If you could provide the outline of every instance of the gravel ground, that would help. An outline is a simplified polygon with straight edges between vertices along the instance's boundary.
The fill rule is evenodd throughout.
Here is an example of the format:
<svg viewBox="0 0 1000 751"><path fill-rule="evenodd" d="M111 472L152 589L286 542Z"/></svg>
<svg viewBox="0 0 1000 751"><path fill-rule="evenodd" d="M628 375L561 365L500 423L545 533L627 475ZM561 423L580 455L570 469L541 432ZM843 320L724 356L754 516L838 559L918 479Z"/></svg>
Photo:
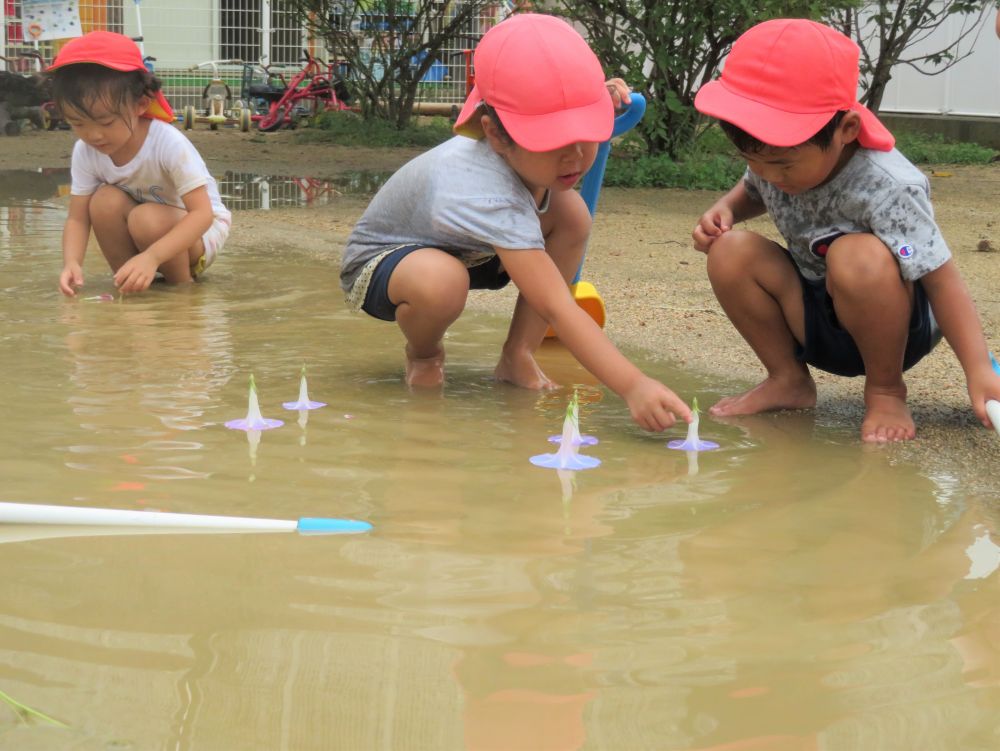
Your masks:
<svg viewBox="0 0 1000 751"><path fill-rule="evenodd" d="M608 334L622 346L641 349L739 391L756 383L763 376L758 361L719 309L704 273L704 257L690 247L690 232L698 216L717 196L705 191L604 189L586 264L586 278L596 285L608 308ZM990 496L1000 488L982 469L1000 460L1000 438L978 425L970 409L962 372L949 346L945 342L907 375L911 403L919 432L916 441L881 448L894 461L918 463L930 472L953 478L974 492ZM929 167L937 218L979 310L989 346L1000 351L1000 251L1000 234L997 230L996 197L1000 192L1000 164L987 167ZM189 134L214 172L236 171L327 178L352 170L391 170L417 153L411 150L359 149L317 144L296 144L292 132L263 135L198 129ZM307 211L239 212L226 254L238 252L240 245L288 247L291 234L297 246L333 260L366 202L366 197L344 195L332 204ZM0 169L29 169L67 166L73 138L67 132L33 133L0 139ZM862 412L862 381L818 374L819 406L826 419L859 429ZM471 308L504 313L510 309L510 293L475 296ZM757 219L748 226L774 236L773 226L765 219Z"/></svg>

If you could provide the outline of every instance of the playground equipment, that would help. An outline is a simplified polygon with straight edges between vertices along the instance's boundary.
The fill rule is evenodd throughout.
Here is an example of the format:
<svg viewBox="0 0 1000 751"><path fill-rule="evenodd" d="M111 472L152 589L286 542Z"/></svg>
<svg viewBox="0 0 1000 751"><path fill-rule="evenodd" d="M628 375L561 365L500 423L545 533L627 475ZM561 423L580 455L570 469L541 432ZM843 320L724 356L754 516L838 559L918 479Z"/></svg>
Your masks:
<svg viewBox="0 0 1000 751"><path fill-rule="evenodd" d="M252 112L243 100L234 100L231 88L219 73L219 65L244 65L241 59L224 60L209 61L190 66L193 72L211 66L212 78L202 91L203 112L198 113L192 105L185 106L181 120L186 131L192 129L195 123L208 123L211 130L217 130L220 125L237 125L242 132L249 131L252 121Z"/></svg>
<svg viewBox="0 0 1000 751"><path fill-rule="evenodd" d="M594 164L583 178L580 192L592 216L596 214L598 200L611 147L611 139L600 145ZM606 318L605 304L592 283L581 280L583 265L583 259L571 286L574 298L581 307L603 328ZM611 138L617 137L632 129L643 117L646 107L646 101L642 94L632 91L628 108L616 117Z"/></svg>
<svg viewBox="0 0 1000 751"><path fill-rule="evenodd" d="M303 49L303 66L289 81L281 74L272 74L266 66L260 66L265 72L266 79L264 83L252 82L253 65L244 74L244 100L266 103L266 112L251 115L261 132L272 132L284 126L295 127L299 118L314 115L330 109L341 110L349 109L345 101L347 90L336 70L339 66L331 63L322 63Z"/></svg>
<svg viewBox="0 0 1000 751"><path fill-rule="evenodd" d="M0 71L0 133L9 136L19 135L25 122L41 130L50 130L56 127L57 117L51 102L46 101L48 97L41 87L39 76L30 70L36 63L40 70L45 64L40 53L36 50L29 50L12 57L0 55L0 59L6 63L8 70Z"/></svg>
<svg viewBox="0 0 1000 751"><path fill-rule="evenodd" d="M18 135L22 129L22 124L26 121L41 129L49 129L48 113L44 107L41 94L32 78L14 72L0 71L0 133L9 136Z"/></svg>
<svg viewBox="0 0 1000 751"><path fill-rule="evenodd" d="M596 214L597 204L611 146L611 140L629 131L641 120L646 108L646 101L642 94L635 92L630 92L631 101L625 110L616 116L611 138L599 146L594 163L582 180L580 192L592 217ZM593 284L581 279L585 255L569 288L576 302L599 326L604 327L606 320L606 308L603 300ZM556 336L550 326L546 336L550 338Z"/></svg>

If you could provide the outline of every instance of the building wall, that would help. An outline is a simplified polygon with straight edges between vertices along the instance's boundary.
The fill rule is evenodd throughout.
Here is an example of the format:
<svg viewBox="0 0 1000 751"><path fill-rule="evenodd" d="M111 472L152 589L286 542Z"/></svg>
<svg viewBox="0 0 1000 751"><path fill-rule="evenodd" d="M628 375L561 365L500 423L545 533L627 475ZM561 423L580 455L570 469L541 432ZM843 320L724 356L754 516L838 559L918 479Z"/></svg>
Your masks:
<svg viewBox="0 0 1000 751"><path fill-rule="evenodd" d="M933 76L924 75L904 64L896 67L882 102L881 112L980 117L1000 117L1000 41L994 32L994 11L988 11L980 27L978 37L969 40L965 46L971 46L972 54L945 71ZM944 22L926 41L914 47L915 51L933 51L941 48L948 39L956 38L961 31L961 18L952 17Z"/></svg>

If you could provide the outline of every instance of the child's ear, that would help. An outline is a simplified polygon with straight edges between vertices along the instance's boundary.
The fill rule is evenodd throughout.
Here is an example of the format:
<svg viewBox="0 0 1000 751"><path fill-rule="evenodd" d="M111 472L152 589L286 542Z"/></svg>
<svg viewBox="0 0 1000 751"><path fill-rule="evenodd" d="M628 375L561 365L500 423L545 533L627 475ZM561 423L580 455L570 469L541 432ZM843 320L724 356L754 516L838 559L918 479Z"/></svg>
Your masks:
<svg viewBox="0 0 1000 751"><path fill-rule="evenodd" d="M485 137L488 143L495 152L502 154L506 151L508 144L506 140L502 137L499 129L495 121L488 115L483 114L480 119L480 126Z"/></svg>
<svg viewBox="0 0 1000 751"><path fill-rule="evenodd" d="M147 112L153 101L151 97L147 95L143 95L136 101L135 108L137 115L141 116Z"/></svg>
<svg viewBox="0 0 1000 751"><path fill-rule="evenodd" d="M843 144L848 144L856 141L860 133L861 125L861 119L859 114L852 110L848 110L838 125L838 129Z"/></svg>

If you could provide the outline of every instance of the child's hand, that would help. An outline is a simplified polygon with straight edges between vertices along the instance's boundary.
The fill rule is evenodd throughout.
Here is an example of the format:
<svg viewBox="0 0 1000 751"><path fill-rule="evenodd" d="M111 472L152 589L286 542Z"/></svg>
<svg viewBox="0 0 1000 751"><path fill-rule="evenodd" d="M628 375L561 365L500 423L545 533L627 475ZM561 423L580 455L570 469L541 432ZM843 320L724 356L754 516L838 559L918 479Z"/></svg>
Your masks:
<svg viewBox="0 0 1000 751"><path fill-rule="evenodd" d="M687 404L663 384L651 378L643 376L631 390L623 395L629 407L632 416L636 423L646 430L660 432L674 425L678 414L686 423L694 419Z"/></svg>
<svg viewBox="0 0 1000 751"><path fill-rule="evenodd" d="M122 293L140 292L148 289L154 278L158 267L156 259L147 253L139 253L127 261L114 275L114 283Z"/></svg>
<svg viewBox="0 0 1000 751"><path fill-rule="evenodd" d="M630 95L631 89L621 78L614 78L607 81L606 85L611 95L615 110L617 111L622 109L631 103L631 99Z"/></svg>
<svg viewBox="0 0 1000 751"><path fill-rule="evenodd" d="M733 211L722 207L714 206L702 215L692 234L695 249L706 254L715 240L723 234L731 229L734 218Z"/></svg>
<svg viewBox="0 0 1000 751"><path fill-rule="evenodd" d="M969 376L967 386L972 406L978 420L989 429L994 427L986 412L985 402L992 399L1000 402L1000 376L993 369L991 364L987 363Z"/></svg>
<svg viewBox="0 0 1000 751"><path fill-rule="evenodd" d="M82 287L84 282L82 270L80 264L73 262L68 262L64 267L60 275L59 284L60 291L65 295L73 298L76 294L76 290Z"/></svg>

